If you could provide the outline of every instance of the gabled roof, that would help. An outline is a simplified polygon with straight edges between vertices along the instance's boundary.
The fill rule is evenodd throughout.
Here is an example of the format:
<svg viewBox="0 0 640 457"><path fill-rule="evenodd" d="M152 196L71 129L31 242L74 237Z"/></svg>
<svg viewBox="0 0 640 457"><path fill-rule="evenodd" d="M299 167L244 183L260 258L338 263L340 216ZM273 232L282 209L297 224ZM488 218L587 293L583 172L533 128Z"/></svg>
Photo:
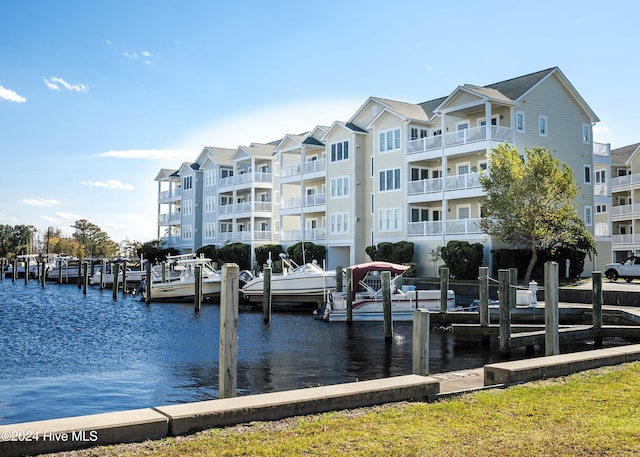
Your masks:
<svg viewBox="0 0 640 457"><path fill-rule="evenodd" d="M235 150L229 160L232 162L249 158L254 158L271 159L274 151L277 145L272 143L266 144L252 143L248 146L240 146Z"/></svg>
<svg viewBox="0 0 640 457"><path fill-rule="evenodd" d="M177 171L177 175L181 176L191 171L195 171L199 170L200 166L199 164L195 163L196 162L192 163L184 162L181 166Z"/></svg>
<svg viewBox="0 0 640 457"><path fill-rule="evenodd" d="M216 147L207 146L203 148L200 154L195 161L202 167L207 161L220 165L231 166L229 159L234 151L233 149Z"/></svg>
<svg viewBox="0 0 640 457"><path fill-rule="evenodd" d="M611 159L612 165L626 165L631 161L632 157L636 155L640 150L640 143L634 144L611 150Z"/></svg>
<svg viewBox="0 0 640 457"><path fill-rule="evenodd" d="M547 69L514 78L500 82L491 84L483 87L496 90L511 100L517 100L554 72L559 71L558 67L553 67Z"/></svg>
<svg viewBox="0 0 640 457"><path fill-rule="evenodd" d="M172 169L162 168L158 173L155 178L155 181L160 181L165 180L172 177L177 177L177 170Z"/></svg>
<svg viewBox="0 0 640 457"><path fill-rule="evenodd" d="M428 115L422 107L421 105L376 97L372 98L377 100L387 108L397 114L408 119L421 120L425 121L428 120Z"/></svg>
<svg viewBox="0 0 640 457"><path fill-rule="evenodd" d="M338 128L348 130L353 133L364 134L368 133L367 131L349 122L335 121L325 132L321 139L324 140L329 133Z"/></svg>

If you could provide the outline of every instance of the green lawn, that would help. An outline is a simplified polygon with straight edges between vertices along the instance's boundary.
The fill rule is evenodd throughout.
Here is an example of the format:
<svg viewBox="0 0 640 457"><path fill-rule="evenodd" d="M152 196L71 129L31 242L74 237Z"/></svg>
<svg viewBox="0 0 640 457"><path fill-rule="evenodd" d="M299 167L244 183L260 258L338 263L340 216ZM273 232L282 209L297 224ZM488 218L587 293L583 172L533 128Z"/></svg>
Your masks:
<svg viewBox="0 0 640 457"><path fill-rule="evenodd" d="M221 429L213 429L192 436L172 438L146 443L98 448L66 454L77 456L301 456L502 456L621 456L640 455L640 362L588 371L562 378L530 383L501 390L482 391L434 403L403 403L295 418L274 422L259 422Z"/></svg>

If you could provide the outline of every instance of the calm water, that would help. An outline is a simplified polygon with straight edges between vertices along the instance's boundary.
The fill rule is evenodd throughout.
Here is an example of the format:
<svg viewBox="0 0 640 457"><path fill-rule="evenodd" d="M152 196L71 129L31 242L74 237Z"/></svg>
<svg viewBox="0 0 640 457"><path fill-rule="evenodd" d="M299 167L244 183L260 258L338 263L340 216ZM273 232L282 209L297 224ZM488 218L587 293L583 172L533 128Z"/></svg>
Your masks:
<svg viewBox="0 0 640 457"><path fill-rule="evenodd" d="M219 306L206 304L197 315L190 304L144 303L132 296L113 298L111 290L90 288L86 297L75 285L47 284L44 289L34 280L25 285L23 280L13 282L5 278L0 283L0 424L5 424L214 399L218 396ZM239 319L238 394L243 395L411 374L412 323L394 323L394 341L385 343L382 323L355 323L350 327L343 323L330 323L314 320L309 313L292 314L274 313L270 324L264 324L261 313L241 308ZM430 372L435 373L478 367L501 359L495 340L489 348L481 346L478 339L455 337L447 330L432 330L430 342ZM524 350L511 358L525 358Z"/></svg>

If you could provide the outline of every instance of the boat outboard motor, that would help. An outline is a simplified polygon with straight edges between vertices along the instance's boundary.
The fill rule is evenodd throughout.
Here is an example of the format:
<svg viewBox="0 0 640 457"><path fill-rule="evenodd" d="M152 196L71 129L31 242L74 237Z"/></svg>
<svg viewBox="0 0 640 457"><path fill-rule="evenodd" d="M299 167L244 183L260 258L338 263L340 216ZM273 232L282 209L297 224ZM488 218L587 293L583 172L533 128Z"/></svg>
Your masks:
<svg viewBox="0 0 640 457"><path fill-rule="evenodd" d="M247 270L241 270L239 274L239 285L241 289L245 284L255 278L251 271Z"/></svg>

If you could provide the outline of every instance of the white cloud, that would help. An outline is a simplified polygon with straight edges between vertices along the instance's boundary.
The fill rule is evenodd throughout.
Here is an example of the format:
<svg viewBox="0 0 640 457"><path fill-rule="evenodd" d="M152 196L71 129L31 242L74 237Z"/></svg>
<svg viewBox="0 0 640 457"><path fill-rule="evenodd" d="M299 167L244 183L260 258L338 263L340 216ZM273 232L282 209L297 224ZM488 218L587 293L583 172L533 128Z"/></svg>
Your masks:
<svg viewBox="0 0 640 457"><path fill-rule="evenodd" d="M61 204L59 201L40 198L40 199L23 198L19 200L19 202L29 206L40 207L49 207Z"/></svg>
<svg viewBox="0 0 640 457"><path fill-rule="evenodd" d="M75 222L77 220L82 219L86 219L85 217L77 214L66 212L59 212L55 214L61 218L61 219L68 220Z"/></svg>
<svg viewBox="0 0 640 457"><path fill-rule="evenodd" d="M89 90L89 86L85 84L74 84L70 83L59 77L52 77L48 79L45 78L44 81L49 89L59 91L63 88L71 91L82 92L86 92Z"/></svg>
<svg viewBox="0 0 640 457"><path fill-rule="evenodd" d="M5 88L1 85L0 86L0 100L6 100L11 102L22 103L26 102L27 99L25 97L21 96L12 90Z"/></svg>
<svg viewBox="0 0 640 457"><path fill-rule="evenodd" d="M185 161L194 160L202 149L203 145L196 151L189 151L177 149L141 149L119 150L111 150L98 155L102 157L108 157L130 159L163 160L169 160L181 163Z"/></svg>
<svg viewBox="0 0 640 457"><path fill-rule="evenodd" d="M85 185L97 187L113 189L130 190L134 190L136 187L130 184L121 182L122 181L111 179L113 180L99 181L91 181L81 183Z"/></svg>

